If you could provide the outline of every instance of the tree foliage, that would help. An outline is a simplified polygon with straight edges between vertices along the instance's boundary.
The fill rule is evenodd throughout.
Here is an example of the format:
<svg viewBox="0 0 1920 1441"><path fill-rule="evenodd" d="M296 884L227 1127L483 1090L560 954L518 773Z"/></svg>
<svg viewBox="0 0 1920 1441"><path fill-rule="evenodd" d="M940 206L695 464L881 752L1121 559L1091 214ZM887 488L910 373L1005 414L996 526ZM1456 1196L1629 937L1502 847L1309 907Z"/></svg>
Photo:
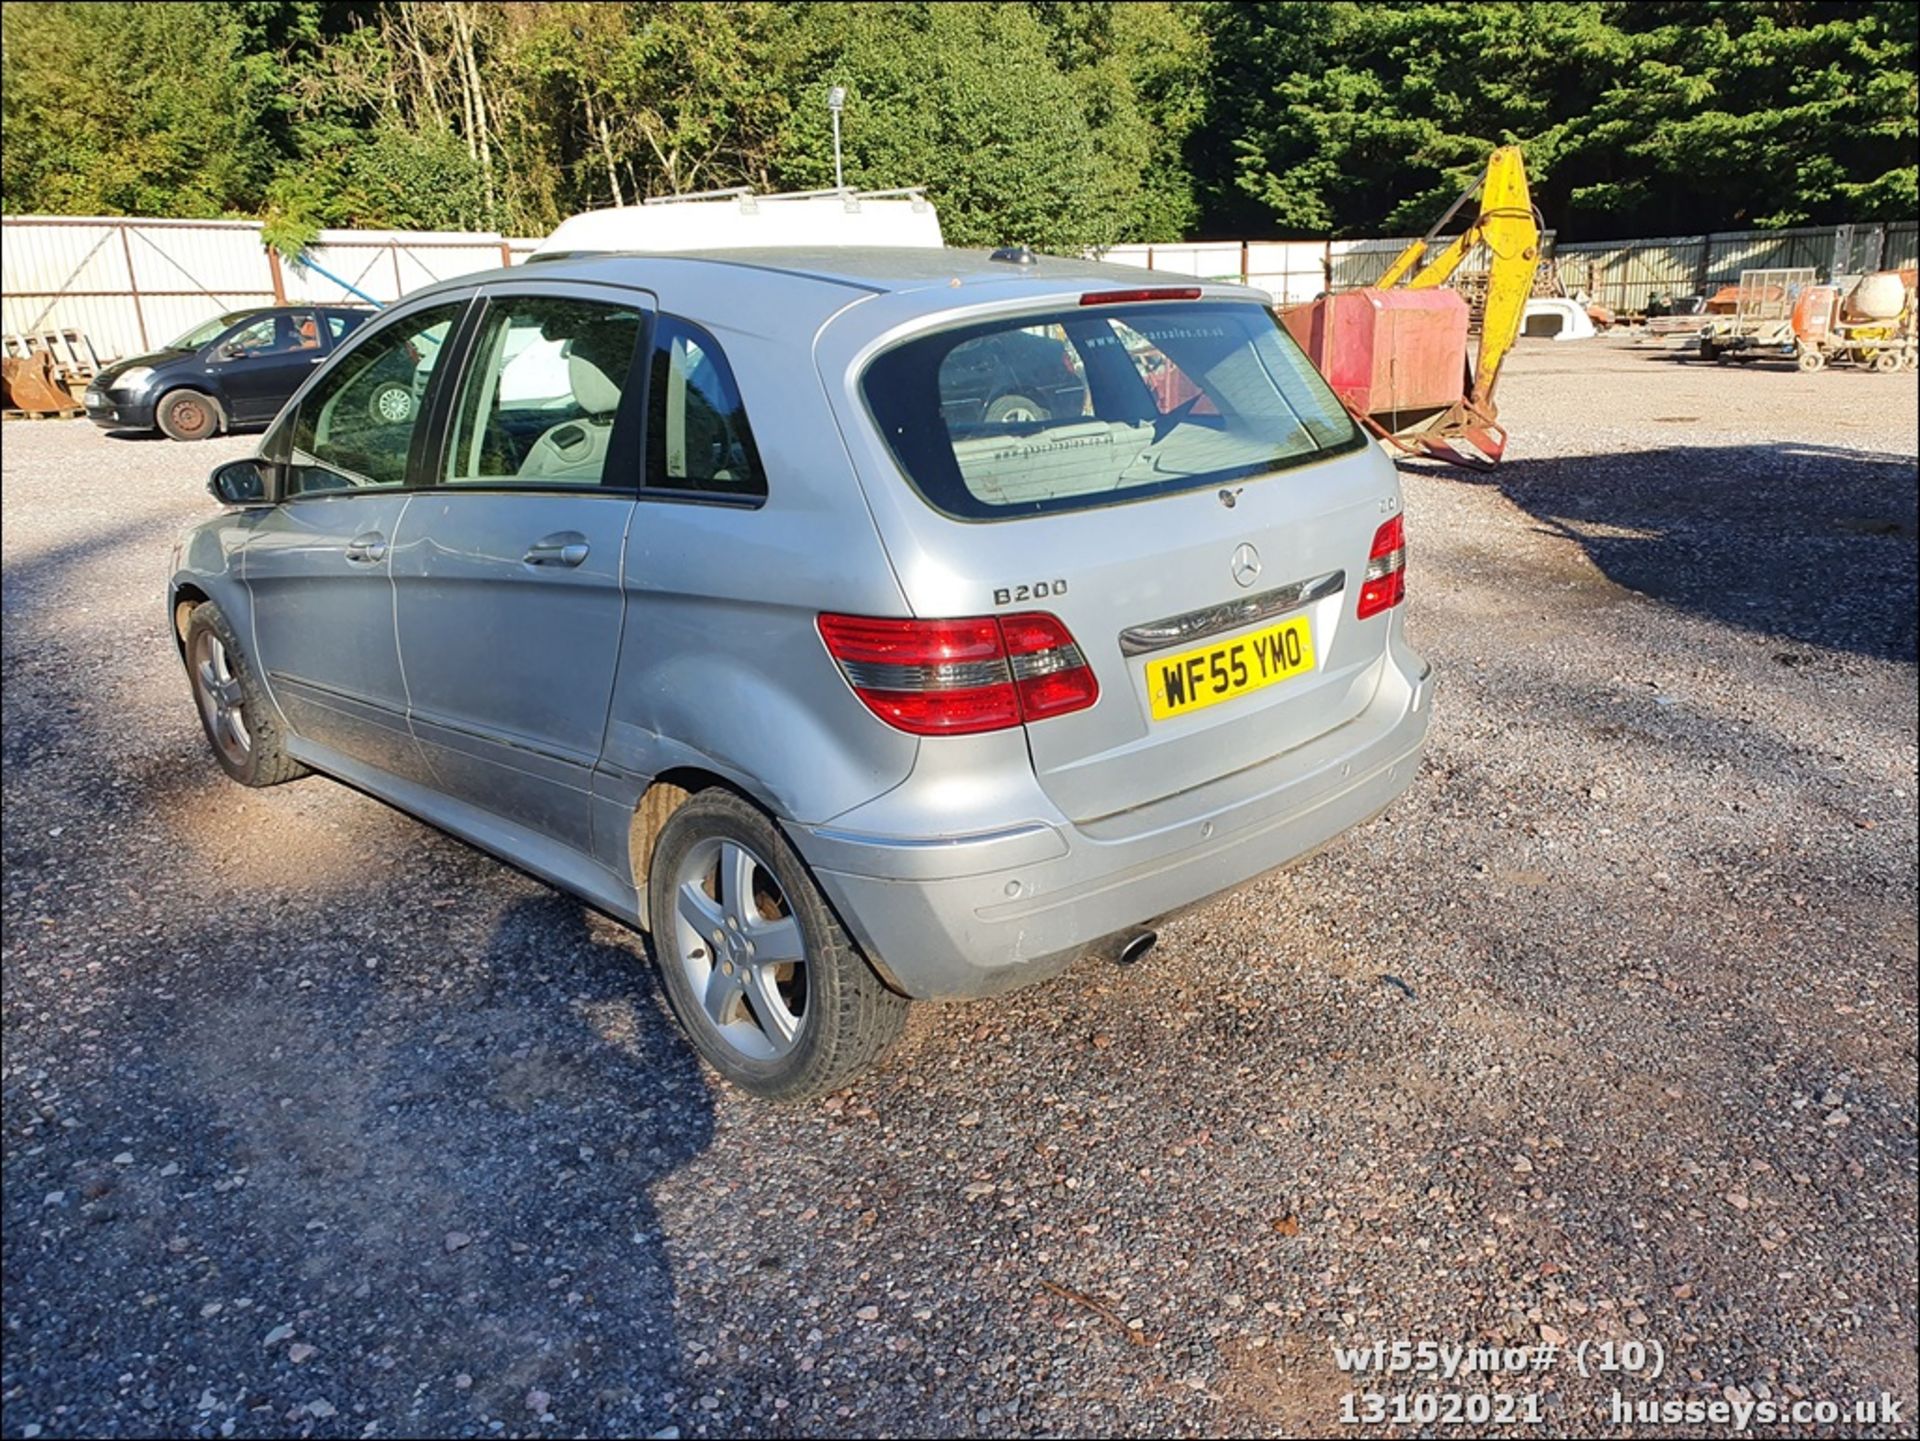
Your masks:
<svg viewBox="0 0 1920 1441"><path fill-rule="evenodd" d="M1407 232L1425 227L1498 143L1523 143L1541 209L1563 235L1609 235L1910 217L1916 208L1916 8L1907 0L1564 0L1487 4L1067 0L781 4L760 0L492 3L469 0L244 0L240 3L6 5L3 203L9 211L264 217L272 238L293 247L322 225L495 229L537 235L577 210L741 183L764 189L822 187L834 179L826 87L846 85L845 177L857 186L927 185L955 242L1060 247L1189 236Z"/></svg>
<svg viewBox="0 0 1920 1441"><path fill-rule="evenodd" d="M1417 230L1438 213L1499 143L1523 144L1540 209L1562 233L1598 236L1911 217L1915 210L1916 8L1907 0L1884 3L1613 3L1545 3L1431 4L1208 4L1204 13L1215 60L1207 122L1197 133L1192 160L1213 212L1243 226L1264 222L1310 233Z"/></svg>

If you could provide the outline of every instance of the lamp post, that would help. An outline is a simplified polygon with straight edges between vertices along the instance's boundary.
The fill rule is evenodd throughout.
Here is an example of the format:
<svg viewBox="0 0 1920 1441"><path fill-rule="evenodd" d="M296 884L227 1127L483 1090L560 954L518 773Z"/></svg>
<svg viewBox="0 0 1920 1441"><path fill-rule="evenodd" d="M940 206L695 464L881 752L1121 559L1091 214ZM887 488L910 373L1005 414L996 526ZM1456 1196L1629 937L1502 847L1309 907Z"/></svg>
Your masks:
<svg viewBox="0 0 1920 1441"><path fill-rule="evenodd" d="M836 189L844 189L841 147L841 115L846 96L845 86L834 85L828 91L827 102L831 116L833 141Z"/></svg>

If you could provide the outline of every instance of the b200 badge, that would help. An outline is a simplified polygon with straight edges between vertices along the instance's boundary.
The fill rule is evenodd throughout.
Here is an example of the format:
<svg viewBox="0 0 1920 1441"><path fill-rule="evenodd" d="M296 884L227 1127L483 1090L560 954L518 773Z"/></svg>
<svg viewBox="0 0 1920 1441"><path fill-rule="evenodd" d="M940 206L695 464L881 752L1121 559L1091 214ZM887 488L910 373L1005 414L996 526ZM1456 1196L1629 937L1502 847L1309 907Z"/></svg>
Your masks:
<svg viewBox="0 0 1920 1441"><path fill-rule="evenodd" d="M1001 606L1020 603L1055 596L1064 596L1069 588L1065 579L1053 579L994 589L993 604Z"/></svg>

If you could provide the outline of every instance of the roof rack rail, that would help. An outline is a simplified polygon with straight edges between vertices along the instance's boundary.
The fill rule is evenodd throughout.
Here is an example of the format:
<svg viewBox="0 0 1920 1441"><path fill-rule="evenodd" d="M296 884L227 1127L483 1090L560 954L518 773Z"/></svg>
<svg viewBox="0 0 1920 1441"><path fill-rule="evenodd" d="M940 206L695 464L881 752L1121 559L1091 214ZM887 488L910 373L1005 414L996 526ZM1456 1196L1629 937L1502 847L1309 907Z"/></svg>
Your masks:
<svg viewBox="0 0 1920 1441"><path fill-rule="evenodd" d="M727 198L749 198L755 195L750 185L733 187L681 194L647 197L642 200L642 205L655 206L691 201Z"/></svg>
<svg viewBox="0 0 1920 1441"><path fill-rule="evenodd" d="M855 187L843 186L784 192L757 193L748 185L681 194L645 197L641 203L646 206L663 206L683 203L733 199L751 205L764 201L785 201L817 199L837 196L856 203L865 200L903 198L922 204L926 203L925 186L912 186L862 190Z"/></svg>

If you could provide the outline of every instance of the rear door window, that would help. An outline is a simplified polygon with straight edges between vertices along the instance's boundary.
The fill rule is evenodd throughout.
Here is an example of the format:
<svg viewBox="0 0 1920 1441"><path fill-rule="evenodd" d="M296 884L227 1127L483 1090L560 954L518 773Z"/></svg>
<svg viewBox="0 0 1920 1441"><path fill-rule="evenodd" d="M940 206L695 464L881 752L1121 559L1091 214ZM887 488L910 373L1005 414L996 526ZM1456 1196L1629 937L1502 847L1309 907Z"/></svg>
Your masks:
<svg viewBox="0 0 1920 1441"><path fill-rule="evenodd" d="M633 487L633 475L608 475L613 434L643 318L638 308L567 297L497 297L489 303L458 404L444 483L508 488L616 484Z"/></svg>
<svg viewBox="0 0 1920 1441"><path fill-rule="evenodd" d="M1269 311L1253 303L1201 302L1085 307L1040 316L1005 318L913 338L881 354L869 367L861 383L869 408L909 480L934 508L963 519L986 519L1098 506L1250 478L1361 445L1361 437L1332 392Z"/></svg>

